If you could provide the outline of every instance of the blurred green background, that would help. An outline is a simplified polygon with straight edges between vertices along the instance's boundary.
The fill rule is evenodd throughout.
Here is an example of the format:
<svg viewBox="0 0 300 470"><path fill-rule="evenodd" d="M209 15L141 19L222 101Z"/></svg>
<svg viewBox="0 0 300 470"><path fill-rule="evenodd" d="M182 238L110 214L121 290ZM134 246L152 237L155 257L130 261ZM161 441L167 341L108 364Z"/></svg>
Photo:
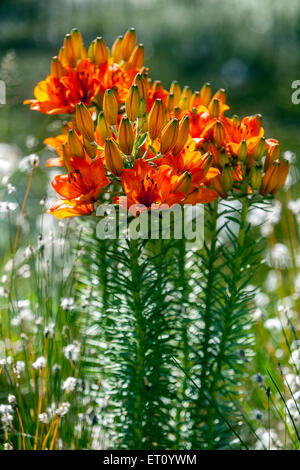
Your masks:
<svg viewBox="0 0 300 470"><path fill-rule="evenodd" d="M292 82L300 78L299 60L300 22L300 2L296 0L184 0L50 0L46 1L30 0L0 0L0 77L7 84L7 105L0 105L0 177L11 163L15 165L18 159L33 152L41 154L41 171L36 173L29 203L30 216L41 210L37 202L47 193L49 170L45 170L46 154L43 143L45 136L58 134L60 125L56 117L49 117L33 111L22 104L24 99L32 98L34 86L49 73L51 57L57 54L65 34L75 27L79 27L87 45L94 37L102 35L110 46L117 35L124 33L128 27L134 26L137 30L138 40L144 43L146 54L146 65L150 67L150 74L153 79L161 79L165 87L169 87L172 80L177 79L183 85L188 85L198 90L205 81L210 81L214 89L226 88L231 109L229 113L243 115L257 113L263 114L266 136L280 139L282 149L297 152L300 147L300 136L298 132L300 105L291 104ZM19 200L23 199L26 177L15 175Z"/></svg>

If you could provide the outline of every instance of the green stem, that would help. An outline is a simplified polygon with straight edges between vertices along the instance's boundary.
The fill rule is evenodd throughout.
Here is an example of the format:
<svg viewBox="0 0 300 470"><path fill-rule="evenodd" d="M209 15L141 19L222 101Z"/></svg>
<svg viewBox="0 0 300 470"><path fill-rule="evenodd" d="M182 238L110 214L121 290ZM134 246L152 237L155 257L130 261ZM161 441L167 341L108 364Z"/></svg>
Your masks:
<svg viewBox="0 0 300 470"><path fill-rule="evenodd" d="M181 331L181 343L179 347L182 352L181 362L183 370L188 371L190 368L190 355L189 332L190 321L187 312L186 305L188 294L188 285L186 271L186 240L183 233L181 238L178 242L178 267L177 292L180 292L181 309L180 316L180 323L179 327ZM179 402L177 406L176 419L176 440L174 448L177 449L181 447L182 441L184 441L182 434L182 424L186 422L185 411L181 405L186 399L188 383L188 378L185 373L182 379L182 384L179 390ZM184 211L183 213L183 223L184 221Z"/></svg>
<svg viewBox="0 0 300 470"><path fill-rule="evenodd" d="M224 307L224 326L220 341L219 352L217 358L215 371L212 376L210 395L215 403L217 400L216 394L219 388L219 382L221 378L225 354L228 347L228 340L232 326L232 319L238 300L239 292L238 285L241 275L241 261L244 248L246 227L247 227L248 200L246 197L242 199L242 207L237 242L234 253L233 252L234 260L230 283L230 292L227 304ZM209 448L212 448L214 443L214 429L215 411L212 407L208 415L209 441Z"/></svg>
<svg viewBox="0 0 300 470"><path fill-rule="evenodd" d="M203 342L200 348L203 355L201 362L201 369L200 380L201 388L205 393L207 388L207 384L209 377L209 361L210 357L209 350L209 343L211 336L211 329L213 318L212 312L211 312L213 304L213 282L215 274L216 249L217 237L218 202L217 198L212 205L211 210L212 214L211 215L210 244L208 255L208 271L205 292L206 292L205 299L204 323ZM196 418L191 440L192 444L192 448L197 448L199 430L197 426L199 420ZM198 397L195 411L198 418L200 409L203 408L203 395L198 394Z"/></svg>
<svg viewBox="0 0 300 470"><path fill-rule="evenodd" d="M143 310L139 287L141 281L140 277L139 260L138 262L139 255L138 242L131 239L129 243L130 247L130 268L133 297L133 312L135 317L136 349L135 394L136 394L134 408L133 437L134 435L134 449L138 450L143 448L143 427L142 423L144 410L144 402L143 398L144 392L144 376L146 348L145 340Z"/></svg>

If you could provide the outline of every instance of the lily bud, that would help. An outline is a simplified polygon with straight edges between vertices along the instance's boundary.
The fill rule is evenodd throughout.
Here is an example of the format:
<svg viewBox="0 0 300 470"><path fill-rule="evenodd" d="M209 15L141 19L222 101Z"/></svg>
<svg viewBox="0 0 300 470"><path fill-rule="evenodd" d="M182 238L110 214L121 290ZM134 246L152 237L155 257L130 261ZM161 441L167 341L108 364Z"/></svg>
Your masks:
<svg viewBox="0 0 300 470"><path fill-rule="evenodd" d="M128 92L125 102L125 110L127 115L131 121L135 121L138 116L141 102L138 85L134 84L135 85L132 85Z"/></svg>
<svg viewBox="0 0 300 470"><path fill-rule="evenodd" d="M200 166L199 164L199 168L203 169L205 173L206 174L210 168L211 167L211 163L213 158L211 153L210 152L206 152L206 153L202 155L202 160Z"/></svg>
<svg viewBox="0 0 300 470"><path fill-rule="evenodd" d="M261 160L262 157L265 151L266 145L264 136L258 143L255 148L253 154L253 158L256 160Z"/></svg>
<svg viewBox="0 0 300 470"><path fill-rule="evenodd" d="M84 158L84 151L83 146L74 129L70 129L68 132L68 141L70 152L72 156L76 156Z"/></svg>
<svg viewBox="0 0 300 470"><path fill-rule="evenodd" d="M280 169L280 163L275 162L271 167L267 170L262 179L262 183L259 191L261 195L265 195L272 192L275 188L278 182L278 169Z"/></svg>
<svg viewBox="0 0 300 470"><path fill-rule="evenodd" d="M90 158L93 159L96 157L97 153L97 149L95 143L88 140L84 137L83 138L84 148Z"/></svg>
<svg viewBox="0 0 300 470"><path fill-rule="evenodd" d="M170 87L170 93L174 94L175 106L178 106L181 98L181 88L177 80L173 81Z"/></svg>
<svg viewBox="0 0 300 470"><path fill-rule="evenodd" d="M97 123L97 128L104 143L106 139L112 136L112 130L108 123L107 122L104 116L104 113L105 112L101 111L98 116Z"/></svg>
<svg viewBox="0 0 300 470"><path fill-rule="evenodd" d="M143 66L144 62L144 48L143 44L138 44L134 49L129 59L128 68L135 68L139 69Z"/></svg>
<svg viewBox="0 0 300 470"><path fill-rule="evenodd" d="M234 125L236 128L240 126L241 122L239 116L235 115L232 117L232 121Z"/></svg>
<svg viewBox="0 0 300 470"><path fill-rule="evenodd" d="M74 171L74 169L71 164L70 161L72 157L72 155L68 146L66 142L62 144L62 150L64 165L68 172L70 173Z"/></svg>
<svg viewBox="0 0 300 470"><path fill-rule="evenodd" d="M103 103L103 107L104 115L106 120L110 125L114 125L117 123L118 111L118 102L115 93L113 89L107 89L104 94Z"/></svg>
<svg viewBox="0 0 300 470"><path fill-rule="evenodd" d="M106 62L107 62L108 58L108 53L106 44L102 37L97 37L94 44L94 62L98 65L100 66Z"/></svg>
<svg viewBox="0 0 300 470"><path fill-rule="evenodd" d="M234 178L232 169L230 165L229 164L225 164L222 174L222 180L223 186L226 192L230 191L231 190L234 183Z"/></svg>
<svg viewBox="0 0 300 470"><path fill-rule="evenodd" d="M122 41L122 45L121 50L122 58L125 62L126 61L128 60L135 46L136 42L136 33L134 28L130 28L126 33Z"/></svg>
<svg viewBox="0 0 300 470"><path fill-rule="evenodd" d="M212 179L212 184L213 188L223 199L227 199L228 196L223 184L223 179L221 174L218 174L217 176Z"/></svg>
<svg viewBox="0 0 300 470"><path fill-rule="evenodd" d="M183 89L179 106L183 109L188 109L190 105L190 103L192 96L192 91L190 87L186 86Z"/></svg>
<svg viewBox="0 0 300 470"><path fill-rule="evenodd" d="M183 173L178 177L176 177L176 180L172 188L172 192L175 193L181 192L185 194L189 192L191 184L191 179L192 179L190 171L186 171Z"/></svg>
<svg viewBox="0 0 300 470"><path fill-rule="evenodd" d="M95 140L94 137L94 123L91 115L89 111L86 106L82 103L79 103L76 108L76 122L78 129L83 136L90 142Z"/></svg>
<svg viewBox="0 0 300 470"><path fill-rule="evenodd" d="M285 182L287 178L289 171L290 165L288 161L287 160L283 160L285 161L280 162L277 171L277 175L276 173L277 180L276 185L271 192L273 195L281 189Z"/></svg>
<svg viewBox="0 0 300 470"><path fill-rule="evenodd" d="M247 144L245 140L244 140L242 141L241 142L238 151L238 160L243 161L245 161L247 157Z"/></svg>
<svg viewBox="0 0 300 470"><path fill-rule="evenodd" d="M164 125L165 118L165 114L162 100L160 99L156 99L150 111L148 118L148 127L151 140L155 140L160 135Z"/></svg>
<svg viewBox="0 0 300 470"><path fill-rule="evenodd" d="M60 79L65 73L65 69L58 58L56 56L52 58L51 69L51 75Z"/></svg>
<svg viewBox="0 0 300 470"><path fill-rule="evenodd" d="M132 126L128 117L123 117L120 123L118 135L118 138L119 146L122 151L125 155L131 155L134 143L134 136Z"/></svg>
<svg viewBox="0 0 300 470"><path fill-rule="evenodd" d="M90 62L94 62L95 59L94 54L94 50L95 42L97 41L93 40L90 45L88 49L88 58L92 61Z"/></svg>
<svg viewBox="0 0 300 470"><path fill-rule="evenodd" d="M116 143L112 138L108 138L105 142L104 147L104 154L105 162L106 166L111 173L116 176L120 176L123 170L124 166L124 161L121 153Z"/></svg>
<svg viewBox="0 0 300 470"><path fill-rule="evenodd" d="M166 107L168 112L170 113L174 110L175 104L175 99L174 94L170 93L169 92L167 99Z"/></svg>
<svg viewBox="0 0 300 470"><path fill-rule="evenodd" d="M220 112L220 106L218 98L214 98L210 103L208 107L208 108L210 112L210 116L212 119L215 118L219 118Z"/></svg>
<svg viewBox="0 0 300 470"><path fill-rule="evenodd" d="M162 131L160 141L161 139L160 151L162 154L166 154L168 152L174 147L178 137L179 127L179 123L178 119L174 118L164 127Z"/></svg>
<svg viewBox="0 0 300 470"><path fill-rule="evenodd" d="M225 165L229 163L229 159L228 155L224 152L221 152L218 159L218 165L222 168L224 168Z"/></svg>
<svg viewBox="0 0 300 470"><path fill-rule="evenodd" d="M212 94L212 90L210 85L211 84L207 83L203 85L200 91L201 103L203 106L207 107L211 99Z"/></svg>
<svg viewBox="0 0 300 470"><path fill-rule="evenodd" d="M69 64L73 67L75 67L77 63L77 59L73 46L73 42L71 34L66 34L65 38L64 39L64 54L68 64Z"/></svg>
<svg viewBox="0 0 300 470"><path fill-rule="evenodd" d="M135 78L135 79L134 83L137 85L139 93L139 97L142 99L146 100L147 96L147 88L146 79L144 75L140 73L138 73Z"/></svg>
<svg viewBox="0 0 300 470"><path fill-rule="evenodd" d="M213 129L213 137L216 144L216 145L221 146L225 145L224 144L225 138L225 132L222 123L219 121L217 121Z"/></svg>
<svg viewBox="0 0 300 470"><path fill-rule="evenodd" d="M72 42L74 52L77 59L81 59L86 57L86 50L83 43L82 37L80 32L77 28L73 28L71 32Z"/></svg>
<svg viewBox="0 0 300 470"><path fill-rule="evenodd" d="M214 94L213 99L215 99L215 98L219 100L219 102L223 103L224 105L226 102L226 93L224 89L220 89Z"/></svg>
<svg viewBox="0 0 300 470"><path fill-rule="evenodd" d="M122 59L122 46L123 36L118 36L114 42L113 46L112 47L112 56L115 63L119 63Z"/></svg>
<svg viewBox="0 0 300 470"><path fill-rule="evenodd" d="M264 166L264 170L267 171L273 163L275 160L279 159L280 155L280 147L278 143L271 145L271 146L268 150L265 160Z"/></svg>
<svg viewBox="0 0 300 470"><path fill-rule="evenodd" d="M257 166L253 166L251 169L250 174L250 180L251 186L253 190L257 190L261 187L262 179L262 169L261 165Z"/></svg>
<svg viewBox="0 0 300 470"><path fill-rule="evenodd" d="M177 140L175 145L172 150L173 155L178 155L180 152L184 147L188 139L189 135L189 129L190 121L189 116L186 115L180 120L178 134Z"/></svg>
<svg viewBox="0 0 300 470"><path fill-rule="evenodd" d="M62 46L59 51L58 58L60 61L63 66L64 64L64 66L69 64L66 56L65 50L66 49Z"/></svg>
<svg viewBox="0 0 300 470"><path fill-rule="evenodd" d="M201 106L201 96L199 91L195 91L192 96L191 98L190 105L191 108L197 108L200 104Z"/></svg>

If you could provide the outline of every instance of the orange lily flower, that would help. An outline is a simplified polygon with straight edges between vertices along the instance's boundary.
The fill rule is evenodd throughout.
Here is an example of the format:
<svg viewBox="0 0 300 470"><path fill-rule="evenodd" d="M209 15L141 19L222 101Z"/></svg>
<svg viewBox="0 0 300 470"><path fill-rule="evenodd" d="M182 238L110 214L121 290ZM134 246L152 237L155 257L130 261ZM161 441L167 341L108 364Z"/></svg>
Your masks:
<svg viewBox="0 0 300 470"><path fill-rule="evenodd" d="M165 165L169 166L172 170L172 176L178 177L187 171L191 176L191 186L196 187L204 183L209 183L209 180L215 177L220 171L216 168L207 168L210 164L208 155L202 155L201 152L189 149L181 152L178 156L174 156L170 154L168 156L158 159L156 163L159 165Z"/></svg>
<svg viewBox="0 0 300 470"><path fill-rule="evenodd" d="M169 166L162 166L158 168L150 165L147 161L140 159L136 160L132 169L127 169L123 170L121 178L123 188L128 200L126 202L123 197L116 196L113 201L124 206L126 204L127 209L136 214L136 209L143 210L157 209L161 206L165 204L171 207L175 204L180 202L186 195L180 192L176 193L172 192L172 188L170 170Z"/></svg>
<svg viewBox="0 0 300 470"><path fill-rule="evenodd" d="M239 149L242 141L246 141L247 151L247 155L253 155L257 145L264 136L264 128L262 127L260 117L254 116L248 116L243 118L241 122L238 126L234 125L232 119L225 118L224 123L224 128L226 129L228 137L227 147L226 149L228 153L238 156ZM266 139L266 148L268 148L275 143L279 143L274 139Z"/></svg>
<svg viewBox="0 0 300 470"><path fill-rule="evenodd" d="M161 99L165 108L166 108L167 99L169 94L169 92L163 88L161 82L157 81L150 87L149 86L147 97L146 105L146 109L147 113L150 113L150 111L154 103L157 99Z"/></svg>
<svg viewBox="0 0 300 470"><path fill-rule="evenodd" d="M47 114L71 114L75 111L77 103L82 103L89 108L94 101L101 105L105 90L113 87L117 88L119 103L124 102L127 93L142 65L143 59L143 49L141 45L135 47L135 33L130 33L127 37L121 54L115 52L114 47L110 58L105 44L101 37L92 43L89 50L88 59L79 31L73 31L65 37L64 45L61 49L58 57L53 58L51 69L51 74L37 85L34 91L35 99L24 101L24 104L30 104L30 108Z"/></svg>
<svg viewBox="0 0 300 470"><path fill-rule="evenodd" d="M88 106L90 106L99 89L99 82L96 75L97 67L91 63L89 59L82 59L75 68L70 65L64 66L64 71L62 76L58 77L51 74L44 80L39 83L34 90L35 100L25 100L23 104L30 104L30 108L47 114L70 114L74 112L78 103L81 102Z"/></svg>
<svg viewBox="0 0 300 470"><path fill-rule="evenodd" d="M92 212L93 208L93 203L98 200L103 187L107 186L110 182L106 176L102 159L98 159L89 164L82 158L74 156L71 160L71 166L75 170L65 175L57 175L52 182L52 186L63 199L55 202L49 210L49 212L59 218L63 218L81 214L85 215Z"/></svg>

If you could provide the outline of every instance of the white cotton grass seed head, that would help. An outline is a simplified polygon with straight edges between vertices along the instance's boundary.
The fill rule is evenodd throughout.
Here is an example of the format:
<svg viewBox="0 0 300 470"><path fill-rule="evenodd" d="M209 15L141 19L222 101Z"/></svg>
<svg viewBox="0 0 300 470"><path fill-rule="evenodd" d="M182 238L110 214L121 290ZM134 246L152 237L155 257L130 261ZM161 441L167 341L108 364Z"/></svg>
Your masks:
<svg viewBox="0 0 300 470"><path fill-rule="evenodd" d="M58 417L62 417L66 415L68 412L71 406L69 402L63 402L58 406L56 410L56 414Z"/></svg>
<svg viewBox="0 0 300 470"><path fill-rule="evenodd" d="M267 256L267 261L269 266L274 267L278 269L286 269L290 267L291 265L291 256L288 248L285 244L281 243L276 243L270 250L270 251Z"/></svg>
<svg viewBox="0 0 300 470"><path fill-rule="evenodd" d="M281 331L282 329L282 327L281 322L279 318L268 318L264 323L265 328L271 331Z"/></svg>
<svg viewBox="0 0 300 470"><path fill-rule="evenodd" d="M62 309L66 311L70 311L73 310L74 306L74 298L62 298L61 301L61 305Z"/></svg>
<svg viewBox="0 0 300 470"><path fill-rule="evenodd" d="M69 393L75 390L77 382L77 379L73 377L69 377L63 382L62 387L62 389L68 393Z"/></svg>
<svg viewBox="0 0 300 470"><path fill-rule="evenodd" d="M63 351L66 358L74 362L76 362L79 358L81 347L80 343L78 341L74 341L73 343L68 345L65 347L64 347Z"/></svg>
<svg viewBox="0 0 300 470"><path fill-rule="evenodd" d="M18 205L16 202L0 202L0 215L3 214L7 214L11 212L13 212L17 209Z"/></svg>
<svg viewBox="0 0 300 470"><path fill-rule="evenodd" d="M9 394L8 397L8 403L13 405L14 404L18 403L17 402L15 395Z"/></svg>
<svg viewBox="0 0 300 470"><path fill-rule="evenodd" d="M37 358L35 362L32 363L32 367L37 370L41 370L45 368L47 362L45 357L41 356L42 357Z"/></svg>
<svg viewBox="0 0 300 470"><path fill-rule="evenodd" d="M50 338L52 339L54 335L55 324L54 322L50 322L46 327L45 325L44 331L44 335L46 338Z"/></svg>
<svg viewBox="0 0 300 470"><path fill-rule="evenodd" d="M13 420L13 408L10 404L6 405L7 404L1 404L0 407L0 418L3 425L7 427L12 425Z"/></svg>
<svg viewBox="0 0 300 470"><path fill-rule="evenodd" d="M39 421L43 424L48 424L49 422L49 418L47 413L43 412L44 413L40 413L39 416Z"/></svg>
<svg viewBox="0 0 300 470"><path fill-rule="evenodd" d="M300 368L300 349L297 349L291 352L291 356L289 360L289 363L296 366L297 370L298 369Z"/></svg>
<svg viewBox="0 0 300 470"><path fill-rule="evenodd" d="M7 190L9 195L16 193L16 189L12 184L8 183L7 186Z"/></svg>
<svg viewBox="0 0 300 470"><path fill-rule="evenodd" d="M35 168L39 166L39 156L36 154L30 154L22 159L19 164L19 167L20 171L25 172L30 172Z"/></svg>
<svg viewBox="0 0 300 470"><path fill-rule="evenodd" d="M13 450L13 446L9 443L7 442L8 443L4 443L3 446L5 451Z"/></svg>
<svg viewBox="0 0 300 470"><path fill-rule="evenodd" d="M18 361L14 364L13 368L14 372L16 375L19 380L21 376L21 375L25 370L25 362L23 361Z"/></svg>

